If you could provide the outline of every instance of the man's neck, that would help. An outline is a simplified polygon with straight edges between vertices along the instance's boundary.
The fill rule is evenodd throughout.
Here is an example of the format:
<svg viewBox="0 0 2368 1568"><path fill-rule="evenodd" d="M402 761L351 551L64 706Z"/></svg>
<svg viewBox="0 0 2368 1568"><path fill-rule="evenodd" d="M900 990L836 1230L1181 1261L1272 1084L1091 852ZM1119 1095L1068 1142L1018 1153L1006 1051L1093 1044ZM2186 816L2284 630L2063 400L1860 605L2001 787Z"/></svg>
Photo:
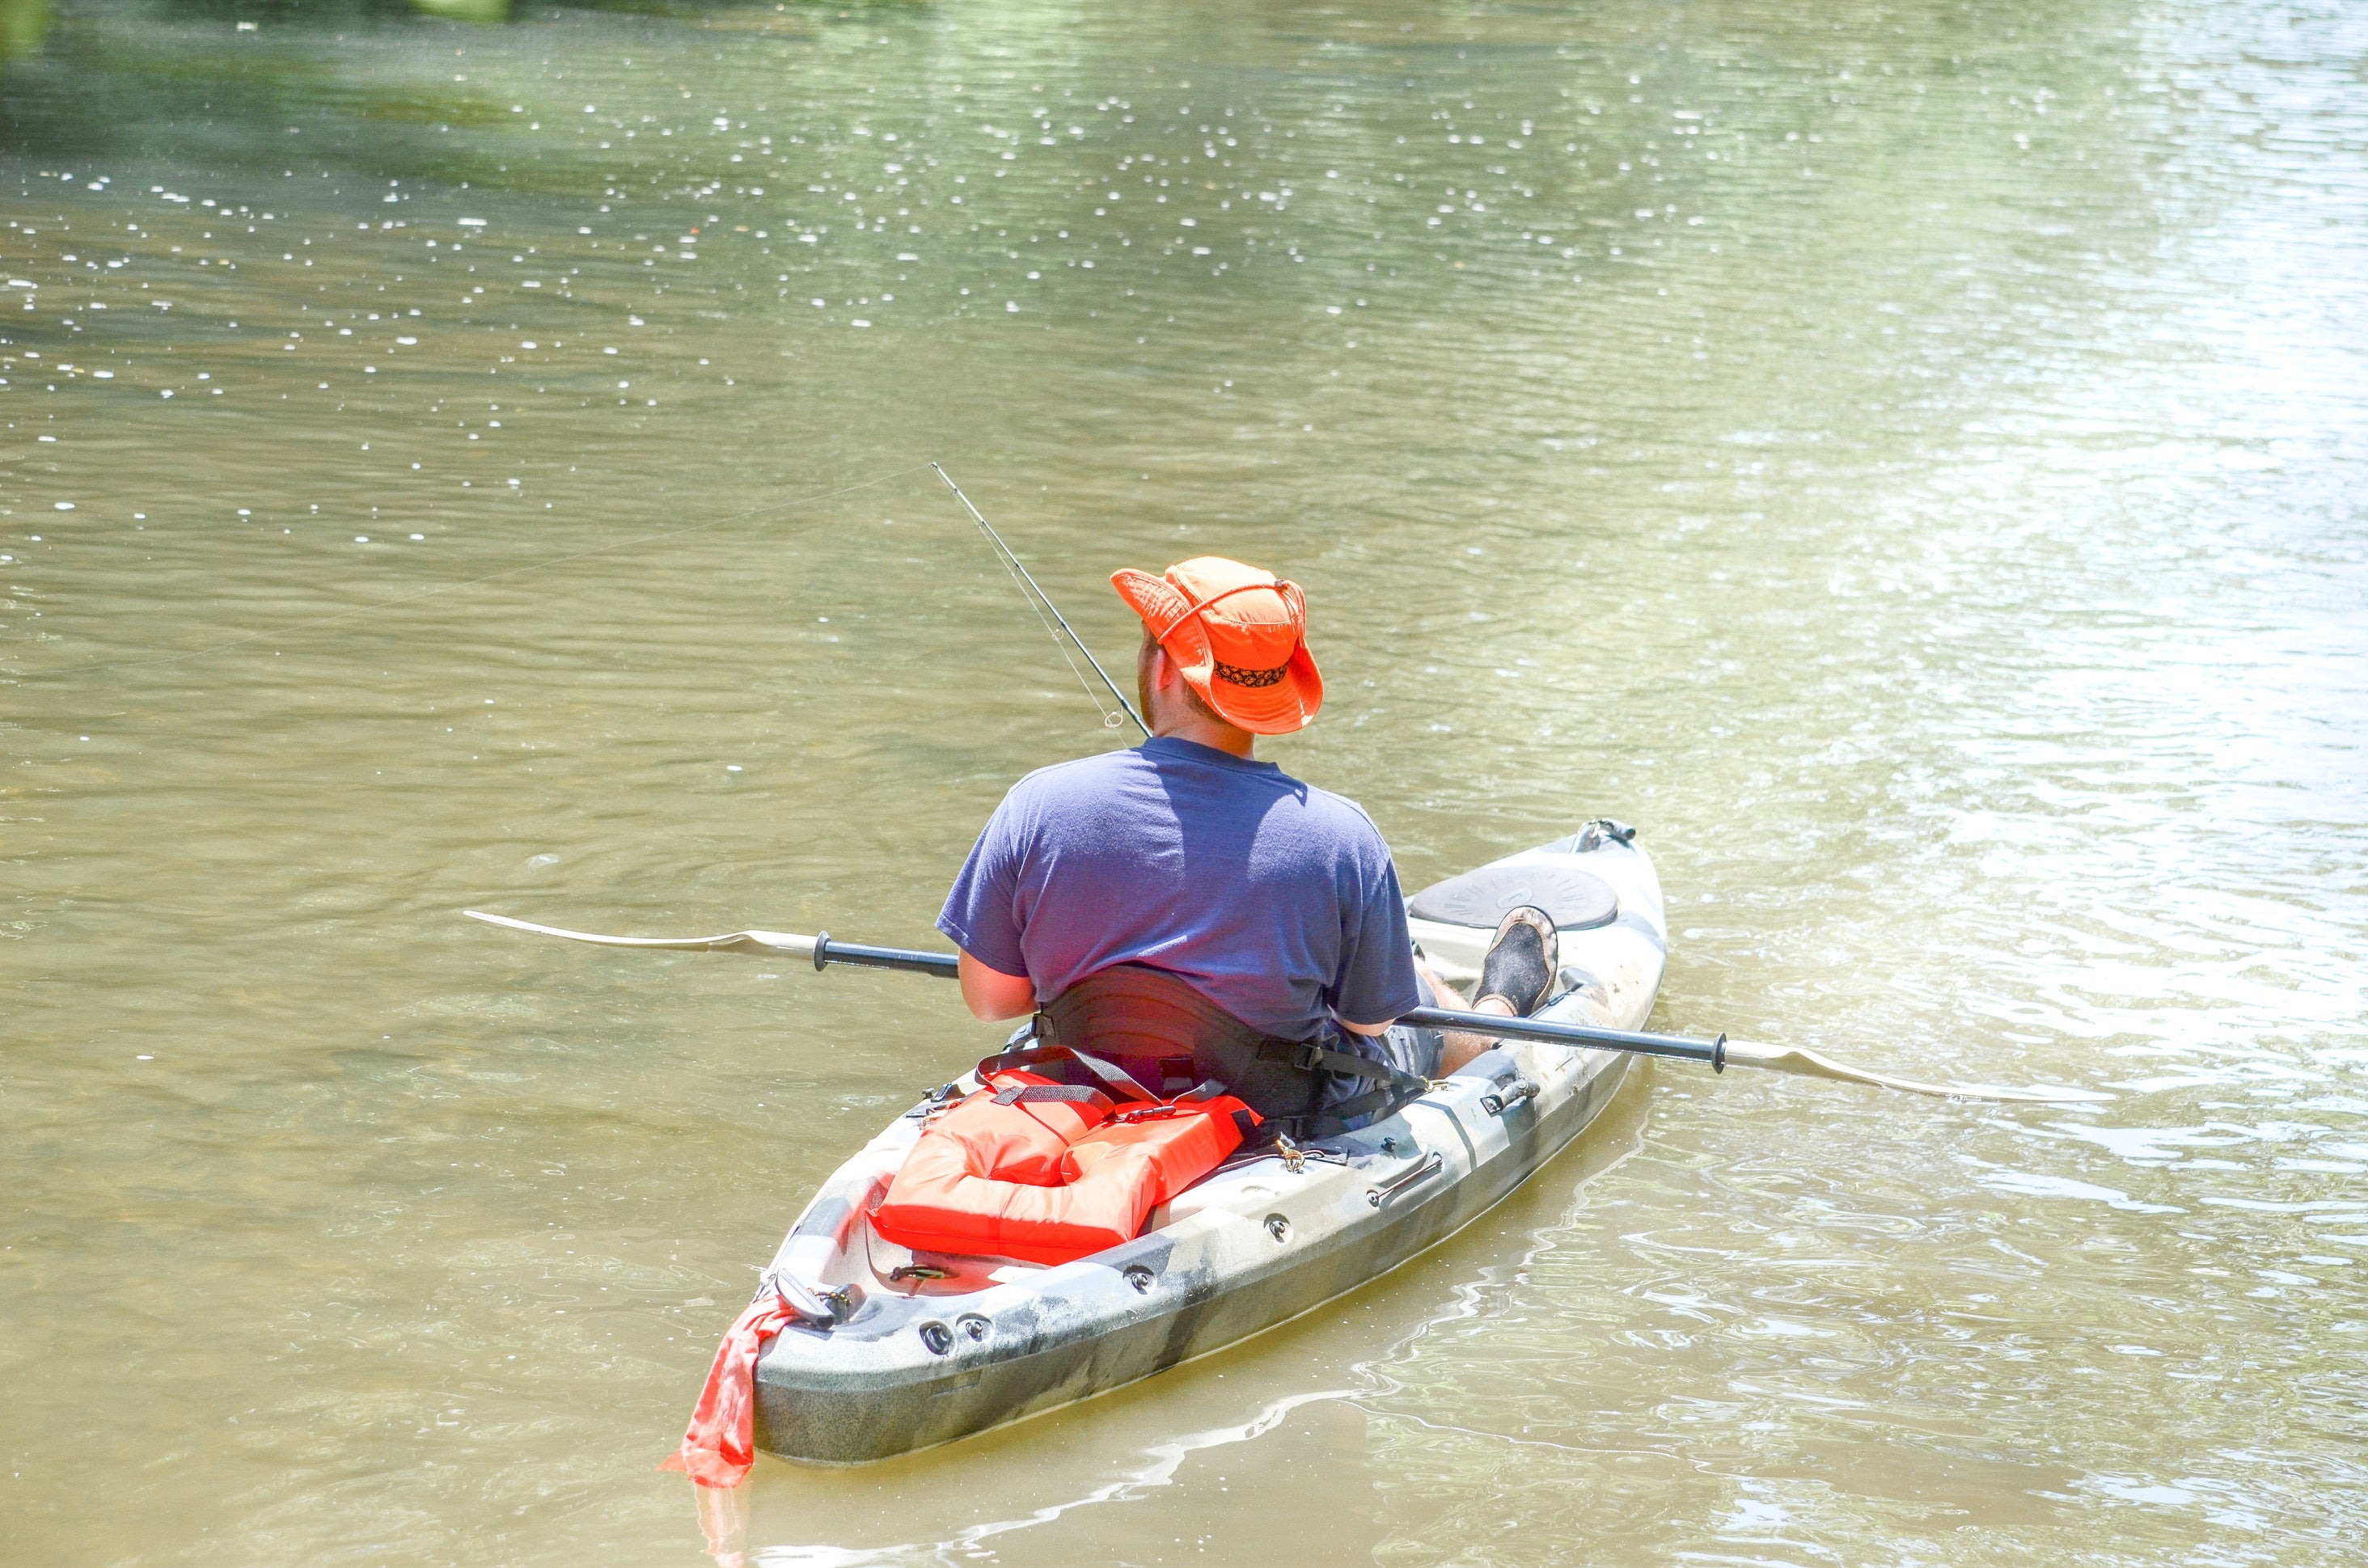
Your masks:
<svg viewBox="0 0 2368 1568"><path fill-rule="evenodd" d="M1210 719L1187 706L1182 711L1153 714L1152 733L1156 737L1183 739L1247 760L1252 760L1256 736L1245 730Z"/></svg>

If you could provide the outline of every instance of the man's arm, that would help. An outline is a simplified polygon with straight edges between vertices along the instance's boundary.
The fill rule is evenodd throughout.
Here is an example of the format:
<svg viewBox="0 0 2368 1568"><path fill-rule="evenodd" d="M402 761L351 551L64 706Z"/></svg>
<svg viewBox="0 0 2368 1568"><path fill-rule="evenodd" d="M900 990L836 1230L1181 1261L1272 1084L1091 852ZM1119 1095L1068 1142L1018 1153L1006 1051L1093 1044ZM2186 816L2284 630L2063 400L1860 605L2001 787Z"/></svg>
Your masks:
<svg viewBox="0 0 2368 1568"><path fill-rule="evenodd" d="M1334 1017L1345 1028L1360 1037L1383 1035L1400 1012L1423 1004L1426 995L1417 971L1403 897L1390 855L1378 832L1359 813L1363 831L1370 835L1371 859L1366 863L1362 907L1349 912L1343 931L1343 948L1335 989ZM1349 1014L1382 1013L1379 1022L1359 1022Z"/></svg>
<svg viewBox="0 0 2368 1568"><path fill-rule="evenodd" d="M988 1022L1005 1021L1032 1013L1037 1007L1033 983L1028 976L1006 974L981 962L965 950L960 950L958 960L958 977L962 998L976 1018Z"/></svg>
<svg viewBox="0 0 2368 1568"><path fill-rule="evenodd" d="M1026 858L1028 834L1012 821L1013 800L1008 795L980 835L947 897L936 926L958 948L958 978L963 1001L981 1021L996 1022L1024 1016L1035 1008L1034 988L1026 968L1015 907L1019 866ZM996 962L985 962L974 954L991 954Z"/></svg>

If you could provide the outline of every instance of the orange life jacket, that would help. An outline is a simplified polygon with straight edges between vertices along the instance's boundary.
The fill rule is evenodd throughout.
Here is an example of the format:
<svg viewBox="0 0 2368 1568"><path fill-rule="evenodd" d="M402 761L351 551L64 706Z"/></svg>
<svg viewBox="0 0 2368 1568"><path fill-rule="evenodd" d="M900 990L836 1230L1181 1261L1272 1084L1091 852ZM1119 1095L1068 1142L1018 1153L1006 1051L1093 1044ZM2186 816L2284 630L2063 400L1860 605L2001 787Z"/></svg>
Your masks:
<svg viewBox="0 0 2368 1568"><path fill-rule="evenodd" d="M918 1251L1008 1257L1051 1266L1101 1251L1136 1236L1151 1210L1172 1199L1230 1155L1259 1119L1239 1100L1224 1093L1133 1103L1122 1108L1099 1089L1059 1084L1037 1074L1008 1069L989 1074L986 1090L965 1098L922 1132L871 1219L875 1231L888 1240Z"/></svg>

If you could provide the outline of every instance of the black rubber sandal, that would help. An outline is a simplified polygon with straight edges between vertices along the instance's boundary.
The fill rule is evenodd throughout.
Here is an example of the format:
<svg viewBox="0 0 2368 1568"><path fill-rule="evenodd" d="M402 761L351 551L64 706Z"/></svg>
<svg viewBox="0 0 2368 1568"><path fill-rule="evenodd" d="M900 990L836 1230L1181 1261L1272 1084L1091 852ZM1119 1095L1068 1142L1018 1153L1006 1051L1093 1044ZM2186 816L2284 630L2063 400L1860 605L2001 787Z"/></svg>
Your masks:
<svg viewBox="0 0 2368 1568"><path fill-rule="evenodd" d="M1536 906L1523 905L1509 912L1501 922L1486 955L1474 1007L1492 995L1508 1004L1516 1017L1530 1017L1552 992L1558 965L1557 930L1551 916Z"/></svg>

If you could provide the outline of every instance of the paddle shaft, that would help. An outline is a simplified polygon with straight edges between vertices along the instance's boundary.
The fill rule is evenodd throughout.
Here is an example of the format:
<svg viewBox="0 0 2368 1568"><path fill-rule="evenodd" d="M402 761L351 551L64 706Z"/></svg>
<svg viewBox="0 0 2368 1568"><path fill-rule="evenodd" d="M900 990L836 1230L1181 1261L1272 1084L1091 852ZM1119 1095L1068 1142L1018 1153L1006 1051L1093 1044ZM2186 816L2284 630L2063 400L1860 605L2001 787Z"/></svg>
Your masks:
<svg viewBox="0 0 2368 1568"><path fill-rule="evenodd" d="M1449 1009L1417 1008L1395 1022L1492 1038L1614 1051L1707 1062L1718 1073L1734 1064L1944 1097L2040 1103L2099 1102L2113 1096L2087 1089L1929 1085L1854 1067L1804 1047L1779 1047L1718 1038L1711 1041ZM827 936L755 930L690 937L632 937L579 932L471 909L471 917L507 927L591 944L640 950L736 951L773 958L813 959L817 971L835 963L959 978L959 959L952 954L835 942Z"/></svg>
<svg viewBox="0 0 2368 1568"><path fill-rule="evenodd" d="M1444 1008L1422 1007L1404 1014L1394 1022L1417 1027L1552 1044L1613 1050L1645 1055L1705 1062L1723 1073L1725 1063L1725 1037L1711 1041ZM825 931L815 937L814 962L817 970L837 963L958 978L957 956L921 950L865 946L835 941Z"/></svg>
<svg viewBox="0 0 2368 1568"><path fill-rule="evenodd" d="M825 930L814 937L814 963L817 971L834 963L927 974L950 979L959 979L959 959L953 954L860 945L833 940Z"/></svg>
<svg viewBox="0 0 2368 1568"><path fill-rule="evenodd" d="M1425 1007L1411 1010L1394 1020L1398 1024L1533 1042L1618 1051L1645 1055L1707 1062L1716 1072L1724 1072L1726 1061L1726 1040L1724 1034L1710 1041L1679 1037L1451 1009Z"/></svg>

